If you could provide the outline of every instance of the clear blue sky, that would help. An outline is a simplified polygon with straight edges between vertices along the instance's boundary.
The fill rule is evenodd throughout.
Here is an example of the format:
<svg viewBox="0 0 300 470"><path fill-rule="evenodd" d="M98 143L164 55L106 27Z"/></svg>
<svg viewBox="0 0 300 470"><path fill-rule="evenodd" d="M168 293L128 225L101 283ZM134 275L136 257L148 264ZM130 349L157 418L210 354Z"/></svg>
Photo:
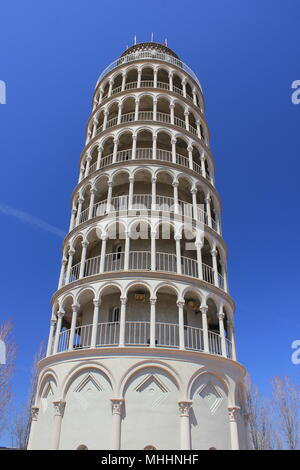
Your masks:
<svg viewBox="0 0 300 470"><path fill-rule="evenodd" d="M26 398L29 370L40 340L48 336L50 313L50 298L57 285L61 256L61 238L29 217L35 217L63 231L67 231L70 214L70 197L77 180L79 156L84 144L84 130L90 112L93 88L101 71L120 55L136 34L138 42L150 40L152 30L157 43L168 37L168 44L197 74L202 84L206 101L206 114L210 128L212 149L216 165L216 181L223 203L223 233L229 249L229 278L231 293L237 304L236 317L238 356L263 391L267 391L270 377L287 374L299 381L300 366L291 364L291 341L300 338L299 297L299 178L300 164L299 145L300 105L293 105L290 98L292 81L300 79L299 44L300 3L296 0L181 0L147 1L53 0L3 0L1 4L0 53L0 79L7 83L7 105L0 105L1 155L0 213L1 227L1 301L0 318L13 317L19 353L14 385L14 406L18 406ZM30 214L22 221L16 213L8 215L6 206ZM1 445L10 444L7 435L2 438Z"/></svg>

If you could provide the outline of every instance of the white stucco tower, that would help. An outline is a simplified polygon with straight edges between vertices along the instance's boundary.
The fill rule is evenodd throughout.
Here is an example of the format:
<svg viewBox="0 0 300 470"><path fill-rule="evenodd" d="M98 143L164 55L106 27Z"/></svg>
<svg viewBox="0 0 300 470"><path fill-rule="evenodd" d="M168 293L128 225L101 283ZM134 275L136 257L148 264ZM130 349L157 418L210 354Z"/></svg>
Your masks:
<svg viewBox="0 0 300 470"><path fill-rule="evenodd" d="M95 88L91 115L88 122L86 143L81 156L79 180L72 195L72 213L69 231L63 243L62 263L58 288L52 299L52 314L47 355L39 364L39 380L29 443L30 449L77 449L80 445L92 449L210 449L243 449L247 447L246 418L243 402L243 386L244 368L237 362L234 335L234 304L228 292L226 261L227 253L221 230L221 204L214 180L214 164L209 145L209 131L205 117L202 90L196 75L167 47L152 42L133 45L102 73Z"/></svg>

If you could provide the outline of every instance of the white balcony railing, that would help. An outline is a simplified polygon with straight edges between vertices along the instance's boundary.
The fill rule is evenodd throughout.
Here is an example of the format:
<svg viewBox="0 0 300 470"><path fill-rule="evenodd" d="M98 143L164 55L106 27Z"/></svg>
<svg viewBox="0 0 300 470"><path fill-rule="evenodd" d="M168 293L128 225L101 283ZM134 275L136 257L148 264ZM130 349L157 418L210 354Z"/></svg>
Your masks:
<svg viewBox="0 0 300 470"><path fill-rule="evenodd" d="M142 159L149 160L153 160L153 152L152 148L137 148L136 151L135 159L139 160ZM168 162L172 162L172 152L167 150L157 149L156 152L156 160ZM116 162L122 162L132 160L132 149L122 150L117 152L116 158ZM112 164L113 162L113 154L105 155L100 161L99 169L102 169ZM177 164L186 168L190 168L189 162L188 158L180 154L176 153L176 164ZM193 171L194 171L205 178L213 185L213 181L207 173L204 174L202 170L200 165L193 161ZM90 166L88 174L90 175L97 170L97 162L95 162Z"/></svg>
<svg viewBox="0 0 300 470"><path fill-rule="evenodd" d="M65 329L60 332L57 353L74 349L86 349L92 347L93 328L93 324L86 324L75 328L72 336L70 329ZM127 346L150 346L150 322L146 321L125 321L124 344ZM155 347L179 348L179 325L175 323L169 323L155 322ZM120 322L98 323L95 332L95 347L106 347L119 345L120 337ZM184 348L196 351L204 352L204 332L201 328L184 325ZM222 343L220 334L209 330L207 334L208 336L208 352L215 355L222 355ZM226 354L228 358L232 358L232 342L227 338L225 338L226 348Z"/></svg>
<svg viewBox="0 0 300 470"><path fill-rule="evenodd" d="M101 263L101 256L86 259L82 277L86 277L99 274L102 272L109 272L122 271L126 269L133 270L151 270L151 251L130 251L128 258L128 268L125 267L125 252L110 253L105 255L103 267ZM169 273L176 273L181 274L195 278L199 278L199 274L198 263L195 259L182 256L178 267L176 254L172 253L155 252L155 271L159 271ZM226 290L224 277L218 273L216 277L218 282L215 284L215 273L212 267L202 263L202 272L203 280L208 283L216 286L223 290ZM71 272L68 280L65 275L63 283L65 285L80 278L80 263L78 263L71 268Z"/></svg>
<svg viewBox="0 0 300 470"><path fill-rule="evenodd" d="M137 120L134 112L127 113L121 115L120 124L131 122L136 120L141 121L157 121L162 123L166 123L171 124L171 118L170 114L158 112L156 114L156 120L154 119L154 115L152 111L140 111L137 115ZM174 125L183 129L187 130L193 134L193 135L197 136L197 129L191 125L187 125L185 121L175 116L174 119ZM114 115L114 117L108 120L105 129L103 125L101 125L97 128L96 135L100 134L101 132L114 126L118 125L118 117Z"/></svg>
<svg viewBox="0 0 300 470"><path fill-rule="evenodd" d="M117 67L137 60L147 60L147 59L160 61L168 63L176 66L183 70L191 76L195 81L198 85L202 93L202 89L199 81L197 77L190 67L183 62L177 58L166 53L160 52L152 49L147 51L135 51L120 58L116 60L103 70L96 84L96 88L99 83L109 72L113 70Z"/></svg>

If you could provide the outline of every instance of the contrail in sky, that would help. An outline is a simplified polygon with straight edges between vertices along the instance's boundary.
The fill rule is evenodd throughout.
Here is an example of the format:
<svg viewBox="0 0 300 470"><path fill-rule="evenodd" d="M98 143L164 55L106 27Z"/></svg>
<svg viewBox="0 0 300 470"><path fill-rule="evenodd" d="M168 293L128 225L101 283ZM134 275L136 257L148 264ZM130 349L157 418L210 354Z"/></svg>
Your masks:
<svg viewBox="0 0 300 470"><path fill-rule="evenodd" d="M33 226L40 229L56 235L62 238L65 236L65 232L56 227L53 226L34 216L23 211L18 210L8 206L6 204L0 203L0 212L7 215L14 217L22 222Z"/></svg>

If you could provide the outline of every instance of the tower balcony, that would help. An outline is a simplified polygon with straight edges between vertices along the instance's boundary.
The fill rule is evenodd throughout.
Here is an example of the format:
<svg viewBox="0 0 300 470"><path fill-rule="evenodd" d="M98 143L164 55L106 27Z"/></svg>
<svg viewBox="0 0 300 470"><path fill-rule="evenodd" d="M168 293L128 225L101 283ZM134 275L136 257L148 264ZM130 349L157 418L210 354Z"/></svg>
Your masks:
<svg viewBox="0 0 300 470"><path fill-rule="evenodd" d="M126 150L121 150L116 152L115 157L113 153L103 156L99 162L93 161L86 172L83 167L80 182L84 175L89 176L101 169L103 169L115 163L119 163L137 160L156 160L160 162L174 163L182 167L192 170L205 179L212 185L214 185L213 179L208 171L207 167L201 167L198 163L179 153L175 152L174 158L172 152L172 151L157 148L154 155L153 148L136 148L134 156L131 147Z"/></svg>
<svg viewBox="0 0 300 470"><path fill-rule="evenodd" d="M106 75L118 67L126 65L131 63L135 61L154 61L163 62L169 65L175 66L189 75L195 82L199 87L202 93L202 89L199 81L197 77L190 67L183 62L169 49L158 44L152 43L145 43L144 46L140 44L131 48L127 51L118 59L113 62L107 67L104 70L101 74L96 84L96 88Z"/></svg>
<svg viewBox="0 0 300 470"><path fill-rule="evenodd" d="M193 219L211 228L220 235L220 228L218 222L202 208L204 204L198 204L194 205L180 199L176 202L174 198L160 195L157 195L153 198L152 194L133 194L131 200L129 195L116 196L111 198L111 201L104 199L81 211L73 226L70 228L75 228L88 221L98 217L103 217L116 212L128 212L133 211L133 214L140 210L144 215L147 211L148 214L156 212L165 212L175 214L181 217Z"/></svg>
<svg viewBox="0 0 300 470"><path fill-rule="evenodd" d="M157 272L178 274L202 280L227 292L227 283L223 275L210 266L204 263L199 264L199 260L184 256L178 258L176 254L172 253L157 252L153 255L150 251L130 251L128 254L123 251L118 251L113 253L107 253L104 257L100 256L93 257L85 260L84 265L80 262L72 266L70 272L65 275L61 287L77 280L104 273L135 271L149 272L153 271Z"/></svg>
<svg viewBox="0 0 300 470"><path fill-rule="evenodd" d="M180 348L180 341L179 324L155 322L155 336L154 340L156 348L183 349L201 352L206 352L214 355L225 356L232 359L232 342L227 338L225 338L225 351L222 351L222 339L220 334L213 331L207 330L208 350L205 350L204 337L205 332L200 328L188 326L184 326L184 348ZM65 329L60 332L56 354L70 350L78 350L87 349L92 347L99 348L115 347L120 345L120 322L98 323L93 334L93 324L89 324L76 327L70 343L71 329ZM124 344L125 347L150 347L151 322L147 321L125 321ZM54 341L49 353L53 354Z"/></svg>

